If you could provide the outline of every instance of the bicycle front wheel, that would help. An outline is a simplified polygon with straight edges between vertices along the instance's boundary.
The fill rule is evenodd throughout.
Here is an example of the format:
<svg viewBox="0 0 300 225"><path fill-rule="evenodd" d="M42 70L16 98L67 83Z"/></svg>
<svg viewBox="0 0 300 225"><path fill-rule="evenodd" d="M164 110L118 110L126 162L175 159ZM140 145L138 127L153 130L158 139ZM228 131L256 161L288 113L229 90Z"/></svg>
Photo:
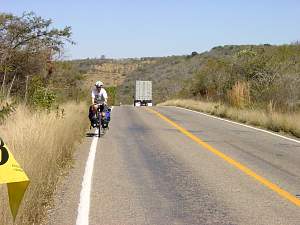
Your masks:
<svg viewBox="0 0 300 225"><path fill-rule="evenodd" d="M98 136L100 139L102 126L101 122L102 118L101 117L101 112L99 112L98 121L99 119L98 124Z"/></svg>

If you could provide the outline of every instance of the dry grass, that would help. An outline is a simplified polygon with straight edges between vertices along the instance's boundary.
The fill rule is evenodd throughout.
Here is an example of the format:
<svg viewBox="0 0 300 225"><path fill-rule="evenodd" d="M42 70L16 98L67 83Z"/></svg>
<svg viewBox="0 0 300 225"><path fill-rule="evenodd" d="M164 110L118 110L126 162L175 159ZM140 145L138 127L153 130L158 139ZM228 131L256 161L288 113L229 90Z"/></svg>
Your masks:
<svg viewBox="0 0 300 225"><path fill-rule="evenodd" d="M58 176L68 164L72 156L74 145L79 142L82 138L88 125L86 110L87 106L83 104L70 103L63 106L64 114L62 111L50 113L40 112L31 112L23 106L19 106L14 114L7 119L5 123L0 126L0 135L5 141L17 160L26 172L29 177L31 182L24 198L15 224L37 224L43 216L45 209L50 200L56 184ZM0 224L7 225L12 224L12 219L9 210L6 189L6 185L0 185Z"/></svg>
<svg viewBox="0 0 300 225"><path fill-rule="evenodd" d="M250 87L249 83L244 82L240 81L237 81L230 91L229 89L227 93L228 100L231 105L238 108L243 108L248 105L250 104Z"/></svg>
<svg viewBox="0 0 300 225"><path fill-rule="evenodd" d="M277 132L282 132L290 134L296 137L300 138L300 113L278 113L271 110L264 111L260 110L240 109L232 107L229 107L219 103L213 103L190 100L179 99L177 100L170 100L158 105L165 106L177 106L207 113L221 117L228 118L232 120L264 128Z"/></svg>

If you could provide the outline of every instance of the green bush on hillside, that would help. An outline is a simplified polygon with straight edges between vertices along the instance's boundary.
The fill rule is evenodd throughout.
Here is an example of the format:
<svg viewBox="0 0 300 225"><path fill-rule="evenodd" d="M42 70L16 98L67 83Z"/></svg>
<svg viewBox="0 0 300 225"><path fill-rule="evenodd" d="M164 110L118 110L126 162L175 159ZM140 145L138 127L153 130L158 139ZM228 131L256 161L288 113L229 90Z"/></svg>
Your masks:
<svg viewBox="0 0 300 225"><path fill-rule="evenodd" d="M278 110L296 110L298 106L300 98L300 45L268 46L263 46L252 46L238 51L230 56L212 57L208 57L200 69L196 72L192 81L192 87L189 93L190 96L198 96L215 101L222 101L230 104L237 101L231 101L227 96L238 96L240 93L233 93L233 90L237 92L242 89L236 87L237 84L245 84L243 88L247 86L249 90L249 99L250 105L262 106L266 107L271 101ZM234 103L236 106L241 104Z"/></svg>

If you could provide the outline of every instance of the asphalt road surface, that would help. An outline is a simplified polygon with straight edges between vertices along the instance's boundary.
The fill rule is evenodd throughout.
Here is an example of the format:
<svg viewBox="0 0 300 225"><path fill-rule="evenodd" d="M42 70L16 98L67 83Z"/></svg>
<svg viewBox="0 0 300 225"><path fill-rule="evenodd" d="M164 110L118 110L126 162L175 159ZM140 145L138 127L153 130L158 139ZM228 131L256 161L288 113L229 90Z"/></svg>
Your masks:
<svg viewBox="0 0 300 225"><path fill-rule="evenodd" d="M227 225L231 224L252 225L300 225L300 183L300 143L285 139L263 132L174 107L152 107L157 111L188 131L188 135L183 132L145 107L136 108L127 106L113 108L110 130L98 140L91 183L90 195L90 201L83 206L89 220L80 224L103 225L140 225L144 224L155 225L183 224L187 225L200 224L205 224ZM47 224L74 224L78 223L78 206L80 201L84 201L88 198L80 197L83 177L91 143L95 139L91 131L76 152L74 165L69 175L62 181L57 190L54 208L50 209ZM209 148L225 154L229 158L225 159L212 152ZM205 145L201 145L191 138L194 134ZM246 167L251 170L250 176L238 166ZM230 159L234 160L240 164L235 167Z"/></svg>

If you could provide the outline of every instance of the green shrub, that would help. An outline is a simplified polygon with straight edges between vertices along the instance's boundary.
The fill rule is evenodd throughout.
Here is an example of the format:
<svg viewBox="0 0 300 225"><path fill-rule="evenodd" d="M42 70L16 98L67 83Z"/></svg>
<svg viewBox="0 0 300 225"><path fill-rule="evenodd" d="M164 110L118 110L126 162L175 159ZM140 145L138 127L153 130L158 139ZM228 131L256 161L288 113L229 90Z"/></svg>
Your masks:
<svg viewBox="0 0 300 225"><path fill-rule="evenodd" d="M13 106L13 104L6 103L6 105L2 106L0 109L0 122L1 122L15 110Z"/></svg>
<svg viewBox="0 0 300 225"><path fill-rule="evenodd" d="M31 98L31 100L34 106L37 108L47 109L47 110L51 109L51 108L55 102L56 98L56 94L54 92L43 87L40 87L36 89Z"/></svg>

